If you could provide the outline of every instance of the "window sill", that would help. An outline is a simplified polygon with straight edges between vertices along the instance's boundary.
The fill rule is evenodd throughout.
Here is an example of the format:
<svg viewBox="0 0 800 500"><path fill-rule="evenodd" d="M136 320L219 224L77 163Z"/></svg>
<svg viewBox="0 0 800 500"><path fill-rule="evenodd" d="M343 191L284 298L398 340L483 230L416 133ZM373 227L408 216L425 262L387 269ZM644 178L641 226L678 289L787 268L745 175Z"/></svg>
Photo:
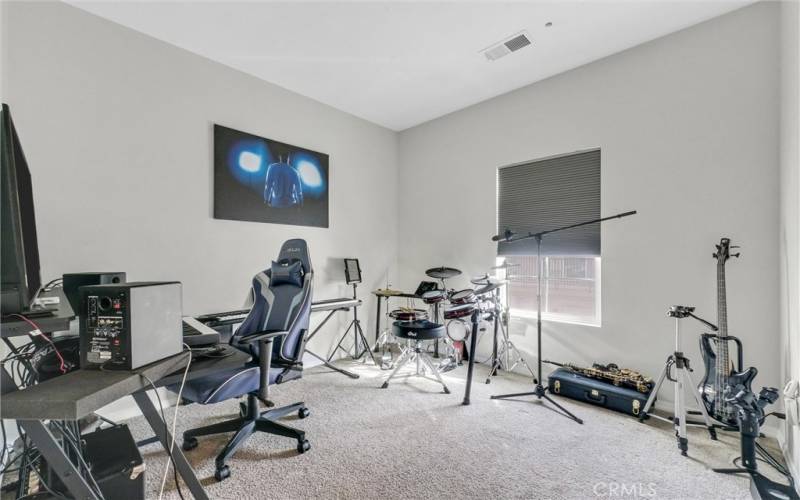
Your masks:
<svg viewBox="0 0 800 500"><path fill-rule="evenodd" d="M543 322L559 323L600 328L602 325L601 321L594 323L596 322L583 321L579 319L555 316L543 313L542 318ZM537 311L511 309L509 312L512 318L537 319Z"/></svg>

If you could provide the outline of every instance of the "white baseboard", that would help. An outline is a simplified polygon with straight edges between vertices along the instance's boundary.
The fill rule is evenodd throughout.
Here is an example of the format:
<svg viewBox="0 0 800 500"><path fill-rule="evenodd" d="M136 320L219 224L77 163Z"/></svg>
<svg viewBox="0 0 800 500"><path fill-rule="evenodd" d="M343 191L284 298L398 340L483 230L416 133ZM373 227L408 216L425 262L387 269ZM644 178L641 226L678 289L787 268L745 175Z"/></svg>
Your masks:
<svg viewBox="0 0 800 500"><path fill-rule="evenodd" d="M793 453L788 448L788 443L786 438L785 427L780 426L776 438L778 442L787 466L795 481L795 489L798 495L800 495L800 461L799 463L800 457L794 457Z"/></svg>

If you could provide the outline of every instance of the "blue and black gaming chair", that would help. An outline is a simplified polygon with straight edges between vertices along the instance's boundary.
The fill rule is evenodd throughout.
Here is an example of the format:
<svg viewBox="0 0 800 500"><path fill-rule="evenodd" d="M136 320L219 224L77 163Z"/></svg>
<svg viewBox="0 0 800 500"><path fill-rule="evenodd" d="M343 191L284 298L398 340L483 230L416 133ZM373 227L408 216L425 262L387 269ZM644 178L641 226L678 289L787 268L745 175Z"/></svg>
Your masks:
<svg viewBox="0 0 800 500"><path fill-rule="evenodd" d="M198 446L196 437L228 432L236 433L217 457L215 478L220 481L230 476L230 468L225 464L252 433L263 432L297 439L297 451L302 454L311 447L303 431L283 425L275 420L294 412L302 419L311 414L302 402L261 412L259 406L259 400L269 407L268 390L270 384L279 384L301 377L305 335L308 330L312 295L313 271L306 242L301 239L291 239L283 244L277 262L273 262L271 268L261 272L253 278L251 293L252 307L247 317L230 339L231 345L252 355L253 361L239 368L186 382L182 398L201 404L211 404L247 395L247 404L242 403L239 418L183 432L183 449L188 451Z"/></svg>

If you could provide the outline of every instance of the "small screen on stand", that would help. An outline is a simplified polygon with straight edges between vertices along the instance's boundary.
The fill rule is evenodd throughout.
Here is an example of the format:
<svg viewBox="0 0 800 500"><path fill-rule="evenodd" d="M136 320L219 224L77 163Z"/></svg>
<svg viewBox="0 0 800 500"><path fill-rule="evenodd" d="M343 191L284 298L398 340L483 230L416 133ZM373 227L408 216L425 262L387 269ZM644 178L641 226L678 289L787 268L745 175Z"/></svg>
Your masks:
<svg viewBox="0 0 800 500"><path fill-rule="evenodd" d="M349 284L356 283L360 283L362 280L361 276L361 272L359 264L358 259L344 259L345 267L345 272L346 282Z"/></svg>

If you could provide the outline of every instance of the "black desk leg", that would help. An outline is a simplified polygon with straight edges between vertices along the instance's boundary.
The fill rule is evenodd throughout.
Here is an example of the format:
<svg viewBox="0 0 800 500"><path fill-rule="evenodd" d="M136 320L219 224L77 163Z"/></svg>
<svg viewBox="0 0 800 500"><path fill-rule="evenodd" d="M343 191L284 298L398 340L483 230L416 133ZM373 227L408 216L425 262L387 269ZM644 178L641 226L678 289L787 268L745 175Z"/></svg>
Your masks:
<svg viewBox="0 0 800 500"><path fill-rule="evenodd" d="M474 311L471 318L472 324L472 328L470 338L470 355L468 363L467 377L464 398L462 404L465 405L469 405L470 401L473 372L477 340L477 335L480 311Z"/></svg>
<svg viewBox="0 0 800 500"><path fill-rule="evenodd" d="M374 352L379 352L378 342L380 337L381 310L381 300L382 298L379 294L376 298L376 314L375 337L375 343Z"/></svg>
<svg viewBox="0 0 800 500"><path fill-rule="evenodd" d="M67 457L53 435L41 421L35 420L20 420L19 423L26 433L67 488L74 498L82 500L98 500L99 498L91 488L89 484L76 467Z"/></svg>
<svg viewBox="0 0 800 500"><path fill-rule="evenodd" d="M440 321L439 318L439 304L438 302L434 304L434 322L437 323ZM435 341L434 350L434 358L438 358L440 357L439 346L439 341L438 337Z"/></svg>
<svg viewBox="0 0 800 500"><path fill-rule="evenodd" d="M499 323L500 319L496 310L493 317L493 336L492 361L490 373L485 382L488 385L491 381L491 377L496 376L498 371L500 362L498 358L498 337Z"/></svg>
<svg viewBox="0 0 800 500"><path fill-rule="evenodd" d="M152 429L158 438L165 450L169 450L169 448L172 438L166 427L165 423L145 391L139 391L132 395ZM172 450L172 455L177 471L184 481L196 500L208 500L208 497L203 487L196 476L193 469L186 459L182 451L180 443L176 443Z"/></svg>

